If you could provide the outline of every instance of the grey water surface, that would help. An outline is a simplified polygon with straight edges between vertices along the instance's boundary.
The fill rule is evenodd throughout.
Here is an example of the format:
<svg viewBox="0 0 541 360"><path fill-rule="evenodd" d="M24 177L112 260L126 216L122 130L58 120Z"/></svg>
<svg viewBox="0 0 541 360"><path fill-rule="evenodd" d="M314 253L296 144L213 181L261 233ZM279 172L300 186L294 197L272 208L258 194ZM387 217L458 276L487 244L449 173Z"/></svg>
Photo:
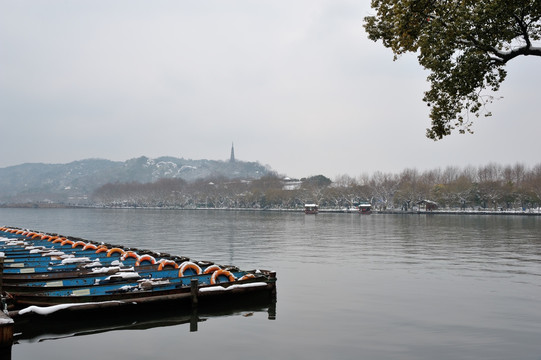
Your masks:
<svg viewBox="0 0 541 360"><path fill-rule="evenodd" d="M244 309L218 316L208 316L191 332L189 321L137 330L114 329L102 332L51 334L43 333L30 338L23 336L12 348L12 359L78 359L178 359L182 358L221 359L541 359L541 217L473 215L370 215L321 213L317 215L298 213L258 211L111 209L0 209L0 226L13 226L147 249L238 266L244 269L268 269L277 271L277 303L272 315L265 309Z"/></svg>

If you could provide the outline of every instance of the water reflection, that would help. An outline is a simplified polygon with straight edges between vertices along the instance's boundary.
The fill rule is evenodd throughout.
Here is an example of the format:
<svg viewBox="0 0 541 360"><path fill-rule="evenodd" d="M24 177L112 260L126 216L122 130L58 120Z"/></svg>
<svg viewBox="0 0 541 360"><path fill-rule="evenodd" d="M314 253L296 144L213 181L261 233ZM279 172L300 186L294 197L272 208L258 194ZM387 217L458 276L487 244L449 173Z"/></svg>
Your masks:
<svg viewBox="0 0 541 360"><path fill-rule="evenodd" d="M14 335L14 347L20 344L59 340L73 337L88 336L115 331L142 330L175 326L185 326L188 332L198 332L201 323L211 321L215 318L236 316L249 317L258 314L266 313L269 320L276 320L276 299L256 299L246 302L200 309L196 307L187 310L171 309L157 309L150 311L131 312L122 316L101 313L97 317L95 313L79 314L72 316L55 317L54 315L29 317L15 322Z"/></svg>

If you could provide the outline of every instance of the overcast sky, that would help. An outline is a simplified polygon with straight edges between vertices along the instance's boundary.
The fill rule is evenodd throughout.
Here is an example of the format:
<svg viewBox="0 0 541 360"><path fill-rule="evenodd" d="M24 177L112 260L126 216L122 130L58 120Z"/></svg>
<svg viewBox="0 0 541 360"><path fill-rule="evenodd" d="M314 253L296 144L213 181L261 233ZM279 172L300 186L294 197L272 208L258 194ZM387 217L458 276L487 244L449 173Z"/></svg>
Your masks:
<svg viewBox="0 0 541 360"><path fill-rule="evenodd" d="M63 163L89 158L100 158L121 161L144 155L153 158L161 156L222 160L228 159L233 141L237 160L258 161L281 174L298 177L323 174L331 178L344 173L354 177L379 171L397 173L407 168L428 169L495 163L508 166L517 163L532 166L541 163L540 149L541 125L539 118L541 59L537 57L516 59L508 68L509 74L498 95L505 97L489 107L494 116L475 121L474 135L454 135L438 142L425 138L425 131L429 124L427 107L421 100L428 87L425 71L417 64L415 56L407 55L394 62L391 51L368 40L362 26L363 17L371 14L368 0L241 0L65 1L0 0L0 167L36 162Z"/></svg>

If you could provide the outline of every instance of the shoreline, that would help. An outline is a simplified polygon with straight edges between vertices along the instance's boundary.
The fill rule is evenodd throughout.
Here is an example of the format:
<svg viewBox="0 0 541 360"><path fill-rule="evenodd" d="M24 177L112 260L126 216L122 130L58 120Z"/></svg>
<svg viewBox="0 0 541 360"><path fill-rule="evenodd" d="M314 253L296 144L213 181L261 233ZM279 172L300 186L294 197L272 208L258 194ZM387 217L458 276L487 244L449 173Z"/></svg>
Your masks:
<svg viewBox="0 0 541 360"><path fill-rule="evenodd" d="M168 207L153 207L131 206L103 206L81 205L47 204L1 204L0 208L27 209L76 209L80 208L93 209L125 209L134 210L138 209L147 210L189 210L238 211L257 211L284 212L293 212L304 213L304 208L292 209L270 208L204 208L200 207L186 208L172 206ZM499 216L503 215L522 216L541 216L541 210L522 211L516 210L431 210L433 211L417 210L407 211L390 209L392 210L372 210L372 215L384 215L388 214L397 215L494 215ZM356 214L361 215L357 210L351 209L340 209L320 208L318 213L333 213Z"/></svg>

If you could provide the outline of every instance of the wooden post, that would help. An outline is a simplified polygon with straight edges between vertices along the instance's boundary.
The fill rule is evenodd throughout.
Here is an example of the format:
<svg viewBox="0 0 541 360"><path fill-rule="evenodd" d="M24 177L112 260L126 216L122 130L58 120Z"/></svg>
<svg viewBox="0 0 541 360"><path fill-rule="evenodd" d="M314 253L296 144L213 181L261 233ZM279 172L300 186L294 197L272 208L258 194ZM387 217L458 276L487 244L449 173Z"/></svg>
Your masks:
<svg viewBox="0 0 541 360"><path fill-rule="evenodd" d="M276 299L277 294L276 287L276 272L273 271L269 273L269 279L272 283L272 288L271 295L272 299Z"/></svg>
<svg viewBox="0 0 541 360"><path fill-rule="evenodd" d="M192 278L190 283L191 285L191 295L192 309L190 319L190 332L197 332L198 328L198 279L194 278Z"/></svg>
<svg viewBox="0 0 541 360"><path fill-rule="evenodd" d="M6 360L10 360L12 359L11 354L12 351L11 347L7 347L5 348L0 348L0 359Z"/></svg>
<svg viewBox="0 0 541 360"><path fill-rule="evenodd" d="M13 327L14 323L12 319L2 311L0 311L0 348L8 348L12 346L13 340Z"/></svg>
<svg viewBox="0 0 541 360"><path fill-rule="evenodd" d="M4 260L5 254L2 252L0 252L0 296L4 295L3 294L3 276Z"/></svg>
<svg viewBox="0 0 541 360"><path fill-rule="evenodd" d="M0 310L0 348L11 348L13 341L13 329L14 321L8 315L4 313L3 309L4 301L2 289L3 268L4 262L4 253L0 253L0 295L2 307ZM4 355L4 350L2 350L2 355ZM11 353L11 350L8 351Z"/></svg>
<svg viewBox="0 0 541 360"><path fill-rule="evenodd" d="M191 281L191 293L192 307L197 307L198 305L198 279L194 278L192 278Z"/></svg>
<svg viewBox="0 0 541 360"><path fill-rule="evenodd" d="M275 320L276 318L276 304L277 300L276 279L276 273L275 271L271 271L270 273L269 271L269 279L272 286L270 297L271 299L271 303L268 310L268 319L271 320Z"/></svg>
<svg viewBox="0 0 541 360"><path fill-rule="evenodd" d="M268 320L276 320L276 298L272 300L271 299L271 304L269 305L268 312Z"/></svg>
<svg viewBox="0 0 541 360"><path fill-rule="evenodd" d="M197 332L198 330L198 311L197 307L192 307L191 313L190 316L190 332Z"/></svg>

